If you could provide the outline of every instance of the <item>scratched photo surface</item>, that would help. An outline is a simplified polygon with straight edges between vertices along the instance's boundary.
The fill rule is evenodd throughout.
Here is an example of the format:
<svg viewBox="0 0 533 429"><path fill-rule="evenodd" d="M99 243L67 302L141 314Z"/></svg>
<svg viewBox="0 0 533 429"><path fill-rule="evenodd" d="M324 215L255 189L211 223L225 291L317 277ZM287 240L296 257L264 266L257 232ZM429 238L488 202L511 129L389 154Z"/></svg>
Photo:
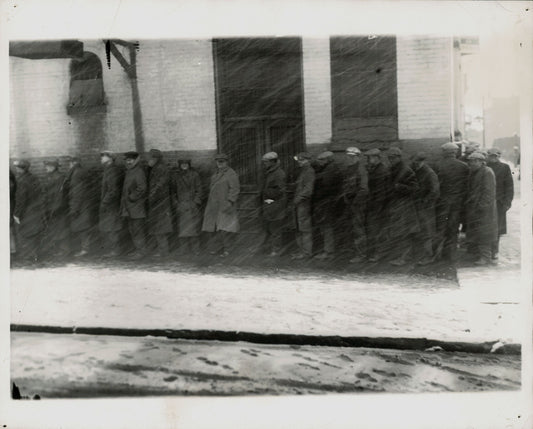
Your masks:
<svg viewBox="0 0 533 429"><path fill-rule="evenodd" d="M520 110L515 41L510 38L387 34L344 36L245 37L188 39L101 39L13 40L9 42L11 393L13 399L81 398L186 395L204 396L517 391L521 388L520 233Z"/></svg>

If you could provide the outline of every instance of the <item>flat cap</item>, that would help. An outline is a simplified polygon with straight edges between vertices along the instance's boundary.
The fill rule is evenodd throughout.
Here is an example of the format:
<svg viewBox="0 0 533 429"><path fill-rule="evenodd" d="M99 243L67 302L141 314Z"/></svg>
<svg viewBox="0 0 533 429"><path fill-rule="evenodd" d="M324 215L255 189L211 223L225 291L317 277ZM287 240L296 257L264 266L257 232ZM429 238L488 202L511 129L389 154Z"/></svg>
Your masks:
<svg viewBox="0 0 533 429"><path fill-rule="evenodd" d="M478 152L474 152L470 155L469 155L467 159L470 160L477 159L481 160L485 160L487 158L482 154L484 153Z"/></svg>
<svg viewBox="0 0 533 429"><path fill-rule="evenodd" d="M31 165L29 161L24 159L22 159L20 160L14 161L14 166L19 168L27 170L30 166Z"/></svg>
<svg viewBox="0 0 533 429"><path fill-rule="evenodd" d="M334 155L333 152L329 151L325 151L321 153L317 156L318 161L319 160L322 160L331 158Z"/></svg>
<svg viewBox="0 0 533 429"><path fill-rule="evenodd" d="M294 156L295 161L296 160L311 160L312 158L311 154L310 154L307 152L301 152Z"/></svg>
<svg viewBox="0 0 533 429"><path fill-rule="evenodd" d="M361 153L361 151L356 147L347 147L345 153L348 155L354 156L362 154Z"/></svg>
<svg viewBox="0 0 533 429"><path fill-rule="evenodd" d="M150 157L159 159L162 158L162 152L160 150L156 149L150 149L149 154Z"/></svg>
<svg viewBox="0 0 533 429"><path fill-rule="evenodd" d="M125 159L137 159L139 156L138 152L134 151L129 151L125 153L124 156Z"/></svg>
<svg viewBox="0 0 533 429"><path fill-rule="evenodd" d="M59 165L59 163L57 159L55 160L47 160L43 161L43 164L46 166L53 166L57 168Z"/></svg>
<svg viewBox="0 0 533 429"><path fill-rule="evenodd" d="M364 153L365 156L379 156L381 155L381 151L379 149L375 148L369 150Z"/></svg>
<svg viewBox="0 0 533 429"><path fill-rule="evenodd" d="M387 156L402 156L402 151L397 147L391 147L387 152Z"/></svg>
<svg viewBox="0 0 533 429"><path fill-rule="evenodd" d="M488 155L495 155L500 156L501 154L501 150L498 148L493 147L493 148L488 149L488 152L487 150Z"/></svg>
<svg viewBox="0 0 533 429"><path fill-rule="evenodd" d="M458 150L458 145L452 142L449 142L442 145L441 144L441 149L444 151L449 151L454 152Z"/></svg>
<svg viewBox="0 0 533 429"><path fill-rule="evenodd" d="M214 159L217 160L228 160L229 158L227 154L221 153L219 153L215 155Z"/></svg>
<svg viewBox="0 0 533 429"><path fill-rule="evenodd" d="M191 159L178 159L178 165L183 164L187 164L191 165Z"/></svg>
<svg viewBox="0 0 533 429"><path fill-rule="evenodd" d="M116 155L113 151L107 150L100 152L100 156L102 157L104 156L108 157L112 159L115 159Z"/></svg>
<svg viewBox="0 0 533 429"><path fill-rule="evenodd" d="M424 152L418 152L414 155L413 155L412 159L418 161L423 161L427 159L427 154Z"/></svg>
<svg viewBox="0 0 533 429"><path fill-rule="evenodd" d="M265 154L264 154L262 158L263 161L277 160L278 158L278 154L275 152L269 152Z"/></svg>

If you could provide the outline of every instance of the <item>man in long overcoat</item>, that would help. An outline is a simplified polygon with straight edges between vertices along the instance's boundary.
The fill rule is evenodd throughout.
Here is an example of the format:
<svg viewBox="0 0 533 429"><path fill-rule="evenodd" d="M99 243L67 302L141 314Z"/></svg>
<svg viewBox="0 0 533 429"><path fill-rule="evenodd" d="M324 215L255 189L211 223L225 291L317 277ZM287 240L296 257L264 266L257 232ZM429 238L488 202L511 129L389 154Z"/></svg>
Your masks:
<svg viewBox="0 0 533 429"><path fill-rule="evenodd" d="M491 168L485 165L485 156L479 152L475 152L469 156L470 175L468 179L466 203L465 202L466 210L467 239L477 259L475 265L488 265L491 261L492 246L498 235L497 213L496 202L496 183L494 174Z"/></svg>
<svg viewBox="0 0 533 429"><path fill-rule="evenodd" d="M342 195L344 201L345 211L345 218L348 219L352 234L351 233L352 248L354 256L349 262L356 263L364 261L366 253L366 238L365 223L366 201L368 194L368 179L366 170L363 170L360 160L361 152L357 147L348 147L345 152L348 164L344 174L343 188Z"/></svg>
<svg viewBox="0 0 533 429"><path fill-rule="evenodd" d="M105 243L108 250L103 257L117 257L120 253L120 232L123 227L123 220L120 215L120 209L121 195L124 178L123 169L115 164L115 154L110 151L103 151L101 154L101 163L103 166L103 170L99 211L99 229L101 233L102 242Z"/></svg>
<svg viewBox="0 0 533 429"><path fill-rule="evenodd" d="M145 225L146 213L147 185L146 176L144 171L139 163L140 159L138 153L134 151L130 151L125 154L126 171L122 190L120 211L121 217L125 218L127 223L128 228L135 250L130 256L130 259L135 260L142 259L147 253L146 248Z"/></svg>
<svg viewBox="0 0 533 429"><path fill-rule="evenodd" d="M200 242L199 238L202 222L202 214L201 209L203 202L204 194L201 179L199 173L192 167L190 159L180 159L178 162L178 170L175 176L175 183L173 187L175 193L174 197L176 202L177 219L178 227L178 235L181 247L184 252L189 251L196 255L200 254Z"/></svg>
<svg viewBox="0 0 533 429"><path fill-rule="evenodd" d="M333 153L329 151L325 151L318 155L316 162L316 176L312 200L313 214L313 223L318 229L323 239L323 251L314 257L317 259L333 259L335 251L335 240L334 227L340 215L337 210L337 205L341 194L343 179L341 171L333 159Z"/></svg>
<svg viewBox="0 0 533 429"><path fill-rule="evenodd" d="M415 202L420 228L420 232L417 240L420 245L420 250L423 254L418 262L419 265L427 265L433 261L433 244L436 232L436 214L435 210L436 202L439 196L439 182L436 174L426 162L426 154L421 152L416 154L412 157L412 167L415 173L418 182L419 188L415 195Z"/></svg>
<svg viewBox="0 0 533 429"><path fill-rule="evenodd" d="M16 253L17 248L16 229L14 225L14 221L13 216L15 206L16 196L16 178L14 173L11 168L9 171L10 189L9 187L10 195L10 253L12 254Z"/></svg>
<svg viewBox="0 0 533 429"><path fill-rule="evenodd" d="M286 215L286 177L285 173L280 167L278 156L277 152L268 152L262 158L264 173L261 185L261 210L264 234L264 245L267 249L270 257L280 256L282 249L282 230Z"/></svg>
<svg viewBox="0 0 533 429"><path fill-rule="evenodd" d="M365 222L367 241L367 257L369 262L377 262L382 255L382 248L384 247L383 236L383 230L386 224L387 218L386 206L389 194L389 179L390 175L388 170L382 162L381 157L381 151L376 148L365 151L366 162L366 166L368 173L368 193L366 209Z"/></svg>
<svg viewBox="0 0 533 429"><path fill-rule="evenodd" d="M313 194L315 178L315 172L311 164L311 156L308 152L303 152L294 157L298 164L300 169L296 182L294 194L294 213L296 229L296 242L298 247L298 251L292 255L292 259L297 260L308 258L312 256L313 245L312 226L311 199Z"/></svg>
<svg viewBox="0 0 533 429"><path fill-rule="evenodd" d="M154 237L157 243L157 253L153 256L162 257L166 257L169 253L168 236L173 230L171 204L171 184L170 175L167 167L164 162L161 151L152 148L149 153L149 158L148 163L150 170L148 180L148 209L147 224L149 234Z"/></svg>
<svg viewBox="0 0 533 429"><path fill-rule="evenodd" d="M498 219L498 236L492 247L492 259L496 260L498 257L500 236L507 233L506 212L510 209L514 195L514 186L512 174L509 165L500 161L501 151L497 148L492 148L488 150L488 161L487 165L492 169L495 175L496 185L496 200Z"/></svg>
<svg viewBox="0 0 533 429"><path fill-rule="evenodd" d="M39 249L43 231L45 226L44 221L45 217L43 195L39 182L35 176L29 172L30 164L28 160L20 160L13 163L16 168L17 182L15 205L13 213L13 218L18 230L18 234L19 244L17 252L21 259L35 262L39 256Z"/></svg>
<svg viewBox="0 0 533 429"><path fill-rule="evenodd" d="M234 170L229 167L228 162L228 156L224 154L217 154L215 158L217 169L211 178L209 195L204 215L202 230L207 232L214 233L218 249L212 248L211 253L216 254L222 248L220 255L222 257L227 257L232 249L234 234L238 232L240 228L237 210L237 201L240 191L240 186L239 179Z"/></svg>
<svg viewBox="0 0 533 429"><path fill-rule="evenodd" d="M67 256L70 250L69 241L68 208L66 181L66 176L58 171L59 164L57 160L44 161L46 173L43 179L43 187L45 204L46 224L42 249L44 255L63 257Z"/></svg>
<svg viewBox="0 0 533 429"><path fill-rule="evenodd" d="M402 159L402 152L398 147L394 147L388 150L387 156L390 164L390 185L389 200L387 205L389 249L398 256L390 262L392 265L401 266L405 265L412 255L413 249L415 244L414 240L416 235L420 230L414 199L415 195L419 189L418 181L415 174L412 170Z"/></svg>
<svg viewBox="0 0 533 429"><path fill-rule="evenodd" d="M80 240L80 250L73 256L78 257L86 256L90 251L91 245L91 230L95 223L91 193L91 180L88 170L82 166L80 158L76 157L69 157L70 166L70 170L67 177L68 195L70 226L70 230L74 237Z"/></svg>
<svg viewBox="0 0 533 429"><path fill-rule="evenodd" d="M434 170L439 180L440 188L440 195L436 207L436 216L437 239L434 244L435 248L435 259L443 258L451 261L455 261L461 213L465 200L469 169L466 164L456 159L457 144L450 142L441 146L442 154L441 160L435 164Z"/></svg>

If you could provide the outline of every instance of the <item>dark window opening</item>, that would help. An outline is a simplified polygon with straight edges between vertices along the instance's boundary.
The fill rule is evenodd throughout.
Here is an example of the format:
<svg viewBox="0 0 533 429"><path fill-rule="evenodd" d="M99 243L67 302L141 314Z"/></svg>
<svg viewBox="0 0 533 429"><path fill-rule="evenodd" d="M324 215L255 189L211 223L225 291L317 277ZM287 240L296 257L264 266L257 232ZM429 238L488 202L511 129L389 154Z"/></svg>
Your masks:
<svg viewBox="0 0 533 429"><path fill-rule="evenodd" d="M97 55L90 52L84 52L81 60L72 59L70 66L70 81L69 102L67 108L68 114L96 112L105 112L106 109L102 75L102 67L101 62Z"/></svg>

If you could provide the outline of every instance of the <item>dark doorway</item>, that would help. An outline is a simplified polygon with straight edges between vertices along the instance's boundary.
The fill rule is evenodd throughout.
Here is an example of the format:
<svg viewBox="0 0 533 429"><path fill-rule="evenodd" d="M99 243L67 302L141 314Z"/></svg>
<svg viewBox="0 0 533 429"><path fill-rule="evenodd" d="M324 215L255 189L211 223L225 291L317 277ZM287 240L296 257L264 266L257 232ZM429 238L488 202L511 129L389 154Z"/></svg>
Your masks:
<svg viewBox="0 0 533 429"><path fill-rule="evenodd" d="M330 37L333 134L334 141L341 146L347 146L353 144L365 146L365 143L388 142L396 140L398 135L397 128L397 81L396 38L392 36L358 36L354 37Z"/></svg>
<svg viewBox="0 0 533 429"><path fill-rule="evenodd" d="M243 233L257 230L258 187L261 175L261 156L268 151L276 151L290 183L295 179L295 165L292 156L304 149L302 70L302 50L300 38L236 38L213 40L216 81L218 136L219 146L221 150L229 155L232 168L238 173L242 188L240 206Z"/></svg>

